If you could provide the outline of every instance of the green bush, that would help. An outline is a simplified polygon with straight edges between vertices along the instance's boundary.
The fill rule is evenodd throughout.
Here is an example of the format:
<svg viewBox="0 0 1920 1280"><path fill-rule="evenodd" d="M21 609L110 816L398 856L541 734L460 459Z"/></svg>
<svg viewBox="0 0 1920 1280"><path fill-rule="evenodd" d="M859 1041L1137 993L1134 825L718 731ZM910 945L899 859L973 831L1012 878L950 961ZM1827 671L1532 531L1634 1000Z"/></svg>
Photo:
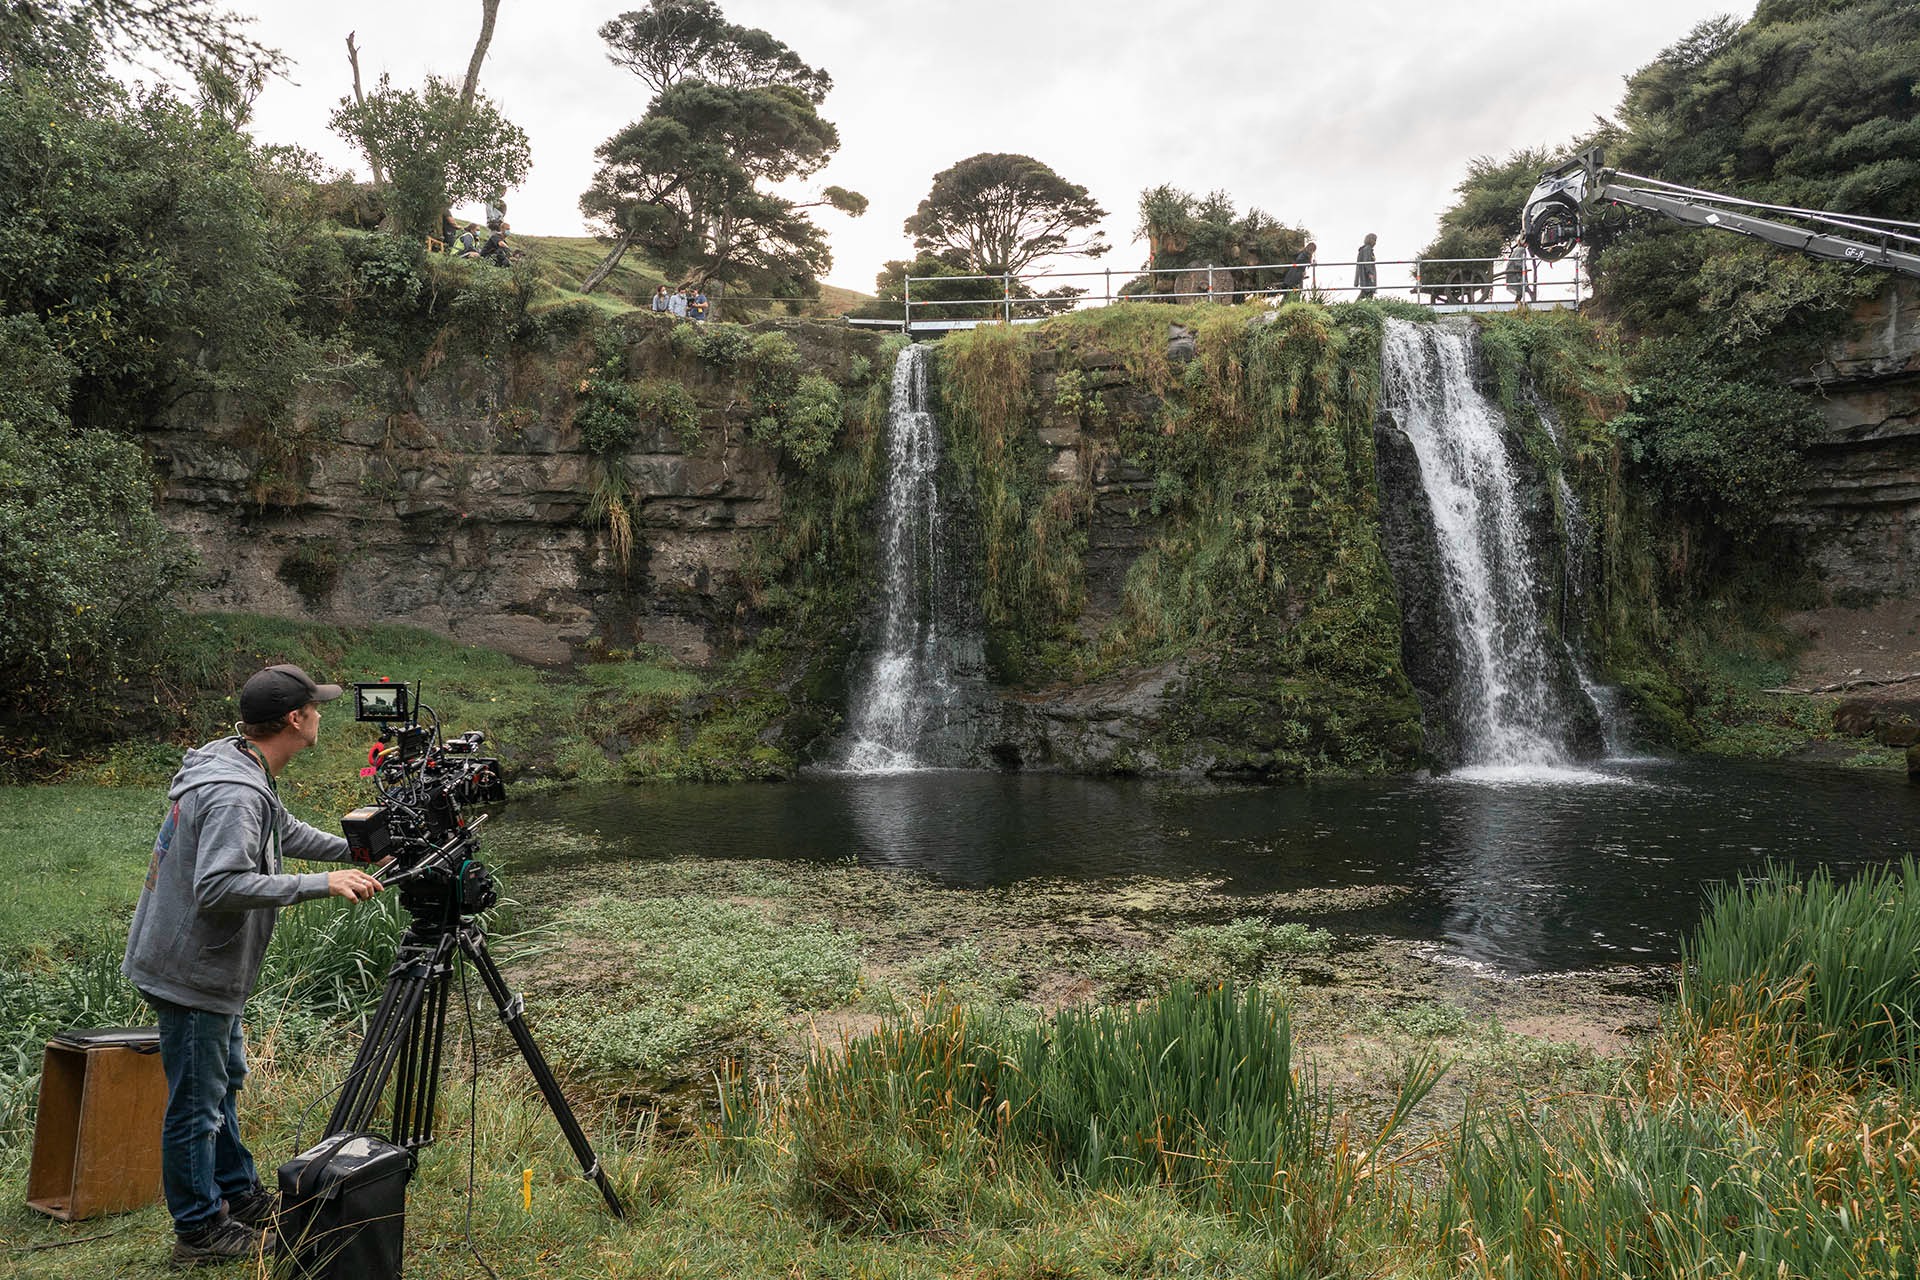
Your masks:
<svg viewBox="0 0 1920 1280"><path fill-rule="evenodd" d="M755 339L742 325L726 322L699 323L683 322L675 325L669 336L669 343L675 353L684 357L697 358L724 369L731 369L739 366L748 360L754 348Z"/></svg>
<svg viewBox="0 0 1920 1280"><path fill-rule="evenodd" d="M163 91L133 93L92 70L52 77L11 67L0 85L0 224L0 313L40 317L51 346L73 365L72 412L86 427L137 428L192 393L222 393L246 411L268 417L284 409L319 356L289 317L296 291L283 265L287 252L310 236L312 228L266 204L259 185L273 167L269 158L226 122Z"/></svg>
<svg viewBox="0 0 1920 1280"><path fill-rule="evenodd" d="M104 430L73 430L64 420L67 363L52 351L33 318L13 316L0 323L0 561L7 569L0 577L0 769L107 736L117 709L135 700L128 694L163 662L177 594L187 579L192 557L152 510L153 476L137 443Z"/></svg>
<svg viewBox="0 0 1920 1280"><path fill-rule="evenodd" d="M637 436L643 405L641 396L634 386L624 379L622 365L616 361L590 368L580 390L573 421L586 448L593 453L605 456L618 453L633 443Z"/></svg>
<svg viewBox="0 0 1920 1280"><path fill-rule="evenodd" d="M1749 369L1708 348L1689 341L1648 342L1636 367L1628 411L1613 422L1630 460L1665 502L1681 514L1702 520L1736 539L1750 538L1769 527L1803 476L1802 455L1819 433L1820 419L1808 398L1785 387L1769 372Z"/></svg>
<svg viewBox="0 0 1920 1280"><path fill-rule="evenodd" d="M800 376L792 394L781 407L777 416L772 413L756 418L750 427L756 439L778 447L803 471L811 470L832 445L841 428L844 412L838 387L823 375L811 373Z"/></svg>
<svg viewBox="0 0 1920 1280"><path fill-rule="evenodd" d="M642 381L633 390L638 413L643 419L656 424L674 438L684 452L691 453L698 449L700 442L700 417L698 405L686 387L678 381L655 378Z"/></svg>
<svg viewBox="0 0 1920 1280"><path fill-rule="evenodd" d="M801 359L798 350L784 333L774 331L754 335L745 361L751 375L753 404L757 414L778 416L785 401L793 395L800 379Z"/></svg>

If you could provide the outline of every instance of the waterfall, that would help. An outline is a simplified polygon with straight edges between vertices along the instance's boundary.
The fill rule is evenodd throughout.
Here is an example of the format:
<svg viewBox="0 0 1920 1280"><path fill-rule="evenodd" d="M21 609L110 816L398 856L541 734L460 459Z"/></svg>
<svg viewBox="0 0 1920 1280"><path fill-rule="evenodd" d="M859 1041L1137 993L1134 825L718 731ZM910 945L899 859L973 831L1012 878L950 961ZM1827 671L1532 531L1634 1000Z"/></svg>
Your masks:
<svg viewBox="0 0 1920 1280"><path fill-rule="evenodd" d="M1565 558L1561 641L1580 688L1598 720L1608 758L1624 756L1626 747L1622 731L1617 689L1597 682L1571 638L1578 629L1578 616L1585 597L1586 574L1585 553L1593 533L1575 491L1562 474L1555 476L1564 532ZM1556 420L1550 408L1542 403L1535 405L1556 445L1564 448Z"/></svg>
<svg viewBox="0 0 1920 1280"><path fill-rule="evenodd" d="M886 431L888 470L879 528L880 593L869 662L854 686L840 767L854 773L886 773L963 763L963 747L951 734L969 705L968 689L979 662L979 636L967 623L951 547L946 537L938 478L941 455L939 426L930 408L927 349L909 344L896 357Z"/></svg>
<svg viewBox="0 0 1920 1280"><path fill-rule="evenodd" d="M1580 740L1593 737L1595 708L1573 694L1578 684L1571 653L1542 617L1543 591L1528 544L1526 507L1502 412L1476 385L1472 331L1394 319L1388 320L1383 357L1386 408L1410 445L1431 519L1431 542L1439 602L1433 612L1450 631L1452 662L1446 694L1461 765L1512 769L1564 766L1577 757ZM1429 643L1431 638L1408 635L1407 645Z"/></svg>

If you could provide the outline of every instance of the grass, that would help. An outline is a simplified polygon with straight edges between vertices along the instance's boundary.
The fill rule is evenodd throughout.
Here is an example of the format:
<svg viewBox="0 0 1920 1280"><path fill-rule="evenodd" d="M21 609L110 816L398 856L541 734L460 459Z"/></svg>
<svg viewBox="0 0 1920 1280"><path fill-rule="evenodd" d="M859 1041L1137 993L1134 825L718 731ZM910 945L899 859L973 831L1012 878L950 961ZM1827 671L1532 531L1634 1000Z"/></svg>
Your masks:
<svg viewBox="0 0 1920 1280"><path fill-rule="evenodd" d="M1920 1044L1912 1030L1920 990L1920 867L1911 860L1839 886L1822 873L1800 882L1781 872L1720 892L1687 947L1680 998L1645 1063L1599 1104L1577 1099L1481 1112L1462 1126L1439 1216L1471 1275L1822 1277L1907 1277L1920 1257Z"/></svg>
<svg viewBox="0 0 1920 1280"><path fill-rule="evenodd" d="M455 1007L439 1133L409 1196L409 1269L461 1277L479 1272L465 1245L467 1141L475 1144L474 1239L500 1276L1270 1277L1387 1280L1487 1277L1906 1277L1920 1245L1920 1115L1907 1073L1916 1048L1876 1028L1911 1028L1920 868L1911 863L1843 886L1775 877L1725 891L1690 944L1686 984L1654 1042L1629 1058L1572 1064L1457 997L1462 977L1396 964L1371 994L1352 969L1365 943L1334 940L1273 901L1137 880L1083 888L1041 883L982 894L850 866L593 861L595 836L578 832L559 869L516 873L542 951L519 947L505 963L631 1213L624 1223L606 1215L491 1016L479 1018L477 1079ZM242 1114L250 1142L268 1167L314 1136L309 1106L336 1082L396 920L312 904L287 912L249 1027L254 1068ZM67 1228L36 1218L12 1195L0 1196L0 1275L159 1276L167 1226L159 1209ZM113 931L83 932L74 954L5 978L8 1018L126 1017ZM1092 975L1116 951L1162 958L1145 1000L1102 998ZM1432 1084L1437 1047L1472 1087L1466 1110ZM0 1182L17 1189L26 1169L18 1122L0 1148ZM1488 984L1480 999L1525 1000L1537 984Z"/></svg>
<svg viewBox="0 0 1920 1280"><path fill-rule="evenodd" d="M131 911L165 809L161 791L145 786L120 789L78 785L37 787L0 787L0 849L4 849L10 888L0 899L0 956L54 948L104 918Z"/></svg>
<svg viewBox="0 0 1920 1280"><path fill-rule="evenodd" d="M1789 1060L1887 1078L1912 1092L1920 1082L1920 866L1910 857L1897 866L1872 868L1840 886L1823 867L1802 881L1781 873L1718 890L1702 925L1686 947L1680 1000L1688 1015L1705 1026L1762 1026L1779 1039L1756 1049L1776 1062Z"/></svg>
<svg viewBox="0 0 1920 1280"><path fill-rule="evenodd" d="M631 249L603 284L591 296L578 293L579 285L604 258L610 246L592 237L536 236L514 235L512 241L524 250L546 292L536 304L536 308L584 299L613 314L650 308L650 298L659 284L678 285L680 281L668 279L658 266ZM820 299L802 304L797 314L837 317L871 298L868 294L822 283ZM750 320L770 311L768 303L754 304L750 314L735 315L723 301L721 319Z"/></svg>
<svg viewBox="0 0 1920 1280"><path fill-rule="evenodd" d="M792 1014L847 1004L858 992L860 969L856 942L831 926L776 922L752 906L684 896L641 899L602 897L564 907L553 930L565 947L546 963L540 985L554 996L555 1011L544 1024L567 1059L599 1072L667 1076L694 1071L703 1075L725 1058L759 1056L783 1035ZM598 954L604 960L591 968L575 968L575 957ZM612 966L604 957L622 957Z"/></svg>

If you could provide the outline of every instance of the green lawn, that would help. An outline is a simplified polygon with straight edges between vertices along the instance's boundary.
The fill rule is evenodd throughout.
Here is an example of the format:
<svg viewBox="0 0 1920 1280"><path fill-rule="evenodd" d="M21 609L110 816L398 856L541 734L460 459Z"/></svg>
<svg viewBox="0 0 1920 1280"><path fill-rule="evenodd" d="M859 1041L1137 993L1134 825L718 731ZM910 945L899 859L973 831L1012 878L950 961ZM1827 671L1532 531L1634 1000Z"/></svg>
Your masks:
<svg viewBox="0 0 1920 1280"><path fill-rule="evenodd" d="M138 896L150 850L164 810L162 788L61 785L0 788L0 866L4 866L10 890L0 897L0 956L40 947L94 927L130 909Z"/></svg>
<svg viewBox="0 0 1920 1280"><path fill-rule="evenodd" d="M591 295L578 294L579 283L603 260L609 246L591 237L533 236L514 235L513 242L523 250L541 282L554 292L543 304L577 300L583 297L604 309L615 312L646 307L657 285L670 282L660 268L638 253L629 251L604 284ZM805 315L839 316L871 297L867 294L823 283L819 299L803 304ZM741 321L753 317L729 312L721 318Z"/></svg>

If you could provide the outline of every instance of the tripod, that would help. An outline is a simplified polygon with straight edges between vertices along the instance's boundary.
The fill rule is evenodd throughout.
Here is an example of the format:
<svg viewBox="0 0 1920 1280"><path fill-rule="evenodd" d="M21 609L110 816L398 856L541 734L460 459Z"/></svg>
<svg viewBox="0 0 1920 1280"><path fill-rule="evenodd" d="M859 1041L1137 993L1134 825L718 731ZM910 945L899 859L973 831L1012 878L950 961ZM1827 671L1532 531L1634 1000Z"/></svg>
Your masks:
<svg viewBox="0 0 1920 1280"><path fill-rule="evenodd" d="M446 1016L457 952L472 962L583 1170L598 1187L614 1217L624 1217L624 1209L542 1053L525 1024L523 999L511 991L486 947L484 928L472 915L495 902L497 891L491 876L481 863L463 860L450 876L437 873L445 861L438 858L388 881L389 885L407 881L402 902L415 917L400 945L381 998L325 1131L327 1136L368 1131L392 1082L391 1142L415 1151L432 1143Z"/></svg>

